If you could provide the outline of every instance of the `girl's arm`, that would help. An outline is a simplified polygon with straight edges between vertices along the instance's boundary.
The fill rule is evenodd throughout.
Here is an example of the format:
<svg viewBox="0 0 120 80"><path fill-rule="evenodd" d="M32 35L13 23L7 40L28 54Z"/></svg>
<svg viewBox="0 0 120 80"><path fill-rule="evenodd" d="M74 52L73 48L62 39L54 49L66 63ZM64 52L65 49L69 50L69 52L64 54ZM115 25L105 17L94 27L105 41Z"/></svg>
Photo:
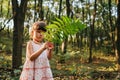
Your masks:
<svg viewBox="0 0 120 80"><path fill-rule="evenodd" d="M33 51L33 50L31 42L29 42L28 41L26 50L27 56L31 61L32 61L36 59L46 48L45 46L47 44L43 44L45 45L39 49L38 51L34 52Z"/></svg>
<svg viewBox="0 0 120 80"><path fill-rule="evenodd" d="M47 56L49 60L52 58L52 53L54 46L51 42L48 42L48 49Z"/></svg>
<svg viewBox="0 0 120 80"><path fill-rule="evenodd" d="M47 56L49 60L52 58L52 49L48 49L48 51Z"/></svg>

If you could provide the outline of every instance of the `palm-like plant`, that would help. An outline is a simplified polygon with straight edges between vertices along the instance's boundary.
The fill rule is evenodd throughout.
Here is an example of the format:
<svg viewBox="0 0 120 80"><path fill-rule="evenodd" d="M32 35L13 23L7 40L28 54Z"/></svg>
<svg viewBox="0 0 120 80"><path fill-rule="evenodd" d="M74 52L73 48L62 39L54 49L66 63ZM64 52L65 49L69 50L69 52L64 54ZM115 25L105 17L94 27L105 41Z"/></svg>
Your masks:
<svg viewBox="0 0 120 80"><path fill-rule="evenodd" d="M45 39L49 41L60 43L66 38L70 35L70 36L76 34L76 33L81 31L82 30L86 27L85 24L84 24L78 19L72 19L65 16L64 15L61 19L57 18L56 19L56 20L51 22L53 23L47 26L47 30Z"/></svg>

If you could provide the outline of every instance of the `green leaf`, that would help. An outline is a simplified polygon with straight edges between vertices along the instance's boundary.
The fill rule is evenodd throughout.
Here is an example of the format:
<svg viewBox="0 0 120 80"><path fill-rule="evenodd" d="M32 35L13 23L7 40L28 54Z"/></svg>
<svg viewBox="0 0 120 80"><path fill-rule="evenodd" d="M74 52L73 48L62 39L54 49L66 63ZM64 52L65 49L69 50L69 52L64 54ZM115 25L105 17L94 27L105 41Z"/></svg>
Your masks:
<svg viewBox="0 0 120 80"><path fill-rule="evenodd" d="M59 27L62 26L59 22L55 21L53 21L53 25L54 24Z"/></svg>
<svg viewBox="0 0 120 80"><path fill-rule="evenodd" d="M61 19L57 18L55 19L62 25L64 25L64 23Z"/></svg>
<svg viewBox="0 0 120 80"><path fill-rule="evenodd" d="M46 39L51 40L49 41L57 42L57 41L61 42L65 40L69 35L71 36L81 31L86 27L85 24L84 24L78 19L72 19L66 16L63 16L61 19L57 18L55 19L57 20L52 21L53 23L48 26L47 25L47 30Z"/></svg>

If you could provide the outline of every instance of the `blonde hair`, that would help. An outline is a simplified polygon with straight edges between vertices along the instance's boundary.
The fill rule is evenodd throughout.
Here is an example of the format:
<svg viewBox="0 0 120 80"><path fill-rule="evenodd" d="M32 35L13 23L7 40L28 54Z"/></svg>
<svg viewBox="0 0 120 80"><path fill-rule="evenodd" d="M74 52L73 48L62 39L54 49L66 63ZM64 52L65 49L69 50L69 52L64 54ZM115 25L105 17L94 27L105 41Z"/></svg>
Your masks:
<svg viewBox="0 0 120 80"><path fill-rule="evenodd" d="M30 27L30 33L29 31L30 39L34 38L33 37L33 31L36 30L41 30L45 32L46 32L46 28L44 27L46 27L46 23L43 21L39 21L34 23L33 24L31 29Z"/></svg>

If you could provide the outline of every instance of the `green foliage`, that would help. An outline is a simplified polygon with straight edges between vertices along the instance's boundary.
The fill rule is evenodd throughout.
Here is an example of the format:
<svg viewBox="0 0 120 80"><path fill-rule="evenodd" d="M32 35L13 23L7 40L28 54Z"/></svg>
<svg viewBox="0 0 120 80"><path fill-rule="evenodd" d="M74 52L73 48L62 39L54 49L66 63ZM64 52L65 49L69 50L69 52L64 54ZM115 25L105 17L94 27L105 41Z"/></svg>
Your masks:
<svg viewBox="0 0 120 80"><path fill-rule="evenodd" d="M11 48L12 44L12 36L11 38L12 32L9 33L10 36L8 38L7 29L6 29L0 32L1 39L0 37L0 51L2 51L3 53L3 51L9 54L12 52L12 46ZM4 36L3 37L3 35L4 35Z"/></svg>
<svg viewBox="0 0 120 80"><path fill-rule="evenodd" d="M85 25L78 19L72 19L65 16L64 15L61 19L57 18L55 18L57 19L51 22L53 23L47 26L46 38L45 36L46 40L60 43L61 42L67 37L75 34L78 32L79 32L85 28Z"/></svg>
<svg viewBox="0 0 120 80"><path fill-rule="evenodd" d="M6 68L10 67L11 63L10 59L9 61L8 59L7 61L8 57L2 56L0 56L0 65L1 63L0 67L1 69L1 67ZM6 57L7 59L5 59Z"/></svg>
<svg viewBox="0 0 120 80"><path fill-rule="evenodd" d="M29 29L26 27L24 27L23 38L24 36L24 42L28 41L29 39Z"/></svg>
<svg viewBox="0 0 120 80"><path fill-rule="evenodd" d="M2 16L6 17L8 10L9 7L11 10L11 7L9 3L9 0L0 0L1 5L0 3L2 10L1 14L3 15L0 15L0 18Z"/></svg>
<svg viewBox="0 0 120 80"><path fill-rule="evenodd" d="M3 50L6 48L6 45L5 45L1 43L0 44L0 49Z"/></svg>
<svg viewBox="0 0 120 80"><path fill-rule="evenodd" d="M86 59L88 55L88 53L84 50L86 49L84 49L80 51L79 51L75 49L71 49L71 51L69 51L65 54L64 55L56 54L58 55L54 54L53 53L53 57L50 62L51 63L52 73L53 71L54 80L110 80L110 79L114 80L118 80L116 79L115 78L117 74L115 71L116 70L116 66L114 62L113 64L114 58L115 57L109 56L108 56L101 54L98 52L95 53L94 55L95 55L93 62L93 63L88 64L87 62L86 64ZM11 70L11 56L9 55L0 55L1 56L0 59L1 64L0 69L1 67L0 74L0 79L5 80L18 80L20 75L21 71L22 68L13 70ZM62 64L58 62L61 56L65 57L65 63ZM12 71L12 75L11 73ZM104 76L104 79L103 78Z"/></svg>

